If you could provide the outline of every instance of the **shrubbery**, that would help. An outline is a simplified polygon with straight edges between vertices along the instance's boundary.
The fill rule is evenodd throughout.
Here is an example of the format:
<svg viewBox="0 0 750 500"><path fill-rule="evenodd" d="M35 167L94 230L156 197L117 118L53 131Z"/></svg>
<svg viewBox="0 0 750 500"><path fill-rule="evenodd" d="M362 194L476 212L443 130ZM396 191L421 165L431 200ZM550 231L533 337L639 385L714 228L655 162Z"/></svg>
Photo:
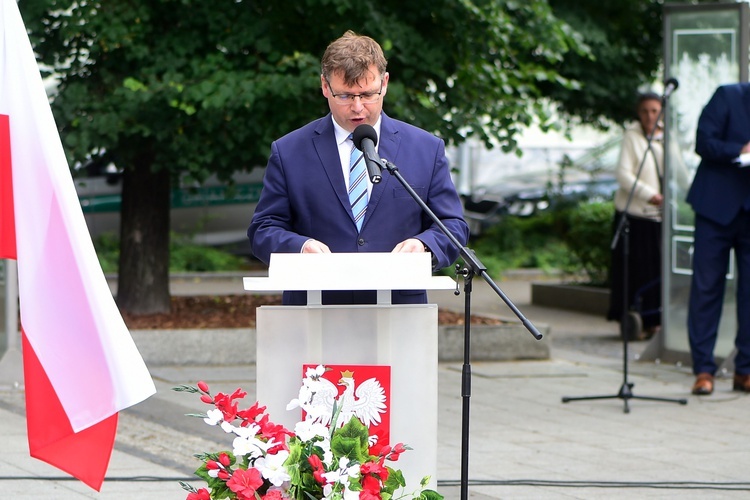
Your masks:
<svg viewBox="0 0 750 500"><path fill-rule="evenodd" d="M561 271L574 279L594 285L607 285L614 209L612 202L582 202L578 204L563 205L528 217L507 216L470 244L492 277L500 277L505 270L524 268L537 268L548 272ZM170 245L170 272L212 272L241 270L247 268L247 261L243 258L219 249L193 244L186 237L173 234ZM113 235L104 235L94 241L99 260L105 273L118 273L119 240ZM443 271L449 274L453 272L451 268Z"/></svg>
<svg viewBox="0 0 750 500"><path fill-rule="evenodd" d="M559 270L577 279L581 278L593 285L606 285L610 261L610 248L614 208L612 202L584 202L574 205L562 206L527 217L506 216L471 245L492 276L500 276L504 270L523 268L538 268L548 272Z"/></svg>
<svg viewBox="0 0 750 500"><path fill-rule="evenodd" d="M569 227L564 236L564 241L580 265L580 269L585 273L590 283L598 285L606 285L611 259L611 245L613 233L614 206L612 202L592 202L590 203L583 203L568 213L568 219Z"/></svg>

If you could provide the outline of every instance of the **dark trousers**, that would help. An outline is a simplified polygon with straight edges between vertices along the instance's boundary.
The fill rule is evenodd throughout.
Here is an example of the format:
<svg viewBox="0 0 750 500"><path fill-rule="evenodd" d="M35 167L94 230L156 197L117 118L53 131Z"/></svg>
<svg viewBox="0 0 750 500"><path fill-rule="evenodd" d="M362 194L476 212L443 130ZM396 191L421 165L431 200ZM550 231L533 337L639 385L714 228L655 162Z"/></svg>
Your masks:
<svg viewBox="0 0 750 500"><path fill-rule="evenodd" d="M727 272L729 268L730 251L734 248L736 259L735 279L737 286L736 306L737 314L737 331L735 342L737 353L734 361L736 374L750 374L750 212L742 210L729 225L723 226L696 214L694 239L693 268L689 303L688 322L688 332L694 373L716 373L717 367L713 353L717 338L720 319L723 306Z"/></svg>

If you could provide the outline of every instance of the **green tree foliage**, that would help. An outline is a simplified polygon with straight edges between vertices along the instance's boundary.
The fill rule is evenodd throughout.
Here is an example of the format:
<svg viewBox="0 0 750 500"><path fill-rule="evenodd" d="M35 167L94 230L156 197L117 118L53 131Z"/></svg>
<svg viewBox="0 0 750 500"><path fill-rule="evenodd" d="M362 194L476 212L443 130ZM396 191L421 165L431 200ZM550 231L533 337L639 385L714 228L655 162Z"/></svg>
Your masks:
<svg viewBox="0 0 750 500"><path fill-rule="evenodd" d="M635 15L621 20L596 16L620 1L591 4L588 19L573 8L577 3L540 0L360 0L288 0L283 2L179 0L21 0L19 4L40 62L59 77L53 108L71 164L89 161L113 162L124 171L121 221L118 304L133 314L165 311L169 306L168 275L169 247L169 190L178 177L201 181L213 172L225 180L234 172L265 164L271 141L328 111L319 89L319 60L327 44L349 29L372 36L382 44L388 58L391 78L385 112L434 132L454 144L469 136L513 150L518 132L534 120L545 128L553 125L550 96L566 110L588 117L613 114L605 105L614 99L602 89L585 94L594 100L583 106L576 90L613 73L608 68L594 71L580 29L591 47L606 48L608 39L595 44L591 34L630 30ZM655 59L642 51L660 52L657 46L635 42L635 34L611 50L633 55L635 71L647 72ZM569 25L555 16L550 5L559 7ZM654 9L654 1L625 2ZM620 57L625 72L631 59Z"/></svg>
<svg viewBox="0 0 750 500"><path fill-rule="evenodd" d="M563 65L559 67L560 75L569 80L580 82L580 86L572 89L553 85L543 85L543 92L556 103L561 114L574 121L597 125L606 129L610 123L620 123L635 119L635 100L638 91L648 87L650 83L665 78L660 72L663 53L663 0L602 1L598 0L547 0L554 14L573 28L588 49L586 53L574 52L566 54ZM704 4L719 3L723 0L673 0L668 3Z"/></svg>
<svg viewBox="0 0 750 500"><path fill-rule="evenodd" d="M265 163L271 140L328 111L319 89L319 59L328 43L349 29L375 37L384 47L393 79L385 108L390 114L436 132L453 143L470 134L511 143L518 129L539 115L546 124L551 120L540 102L542 82L564 87L571 83L557 75L565 54L583 50L570 29L554 17L546 1L476 1L464 0L412 1L291 0L284 2L208 2L197 0L133 0L125 2L82 2L78 0L21 0L21 7L41 61L62 76L54 107L71 161L101 154L118 161L118 165L133 168L144 149L150 150L153 168L185 173L199 180L216 171L226 178L231 172Z"/></svg>
<svg viewBox="0 0 750 500"><path fill-rule="evenodd" d="M572 90L555 86L545 86L545 93L558 103L562 113L586 123L597 123L603 126L613 121L619 123L635 118L634 103L637 90L658 77L657 73L662 56L662 0L616 1L576 0L548 0L554 13L569 24L581 37L590 50L590 54L573 53L566 55L564 63L560 68L560 74L567 78L581 82L581 87Z"/></svg>
<svg viewBox="0 0 750 500"><path fill-rule="evenodd" d="M328 111L319 89L319 59L327 44L348 29L370 35L384 45L393 82L384 108L389 114L436 132L452 143L470 135L512 146L518 129L538 116L544 125L550 124L540 84L569 85L557 71L565 53L582 50L569 28L553 17L546 1L388 0L290 0L283 2L176 0L84 1L78 0L23 0L19 3L40 61L60 78L53 108L70 162L112 161L123 170L119 305L133 314L157 312L168 309L169 189L179 176L203 181L211 172L228 179L232 172L264 164L273 139Z"/></svg>

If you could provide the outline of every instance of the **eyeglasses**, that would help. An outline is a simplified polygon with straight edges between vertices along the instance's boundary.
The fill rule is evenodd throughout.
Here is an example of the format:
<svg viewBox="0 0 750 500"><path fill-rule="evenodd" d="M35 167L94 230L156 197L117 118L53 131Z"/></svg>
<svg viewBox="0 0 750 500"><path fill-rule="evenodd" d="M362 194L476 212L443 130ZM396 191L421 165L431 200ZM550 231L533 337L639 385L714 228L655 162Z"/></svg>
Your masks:
<svg viewBox="0 0 750 500"><path fill-rule="evenodd" d="M327 77L325 79L334 100L337 104L344 105L348 105L354 103L356 98L359 98L362 104L372 104L378 101L382 93L384 81L381 78L380 89L378 92L369 92L358 94L339 93L337 94L333 92L330 82Z"/></svg>

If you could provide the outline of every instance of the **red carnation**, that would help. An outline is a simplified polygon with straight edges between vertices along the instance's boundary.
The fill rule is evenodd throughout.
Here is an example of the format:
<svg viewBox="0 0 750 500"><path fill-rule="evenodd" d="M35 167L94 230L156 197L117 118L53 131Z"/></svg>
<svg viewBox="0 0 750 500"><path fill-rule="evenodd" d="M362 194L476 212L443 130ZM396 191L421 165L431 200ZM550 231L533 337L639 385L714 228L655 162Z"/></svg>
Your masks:
<svg viewBox="0 0 750 500"><path fill-rule="evenodd" d="M313 470L313 477L318 483L323 485L327 484L327 481L323 475L325 472L321 459L316 455L312 454L308 459L308 462L311 466Z"/></svg>
<svg viewBox="0 0 750 500"><path fill-rule="evenodd" d="M263 485L263 480L260 472L256 469L252 468L247 470L239 469L234 472L231 478L227 483L227 487L232 491L237 494L238 500L254 500L257 489Z"/></svg>
<svg viewBox="0 0 750 500"><path fill-rule="evenodd" d="M381 484L379 480L375 477L371 475L368 475L363 478L361 483L363 488L360 492L359 500L381 500L380 489L381 491Z"/></svg>
<svg viewBox="0 0 750 500"><path fill-rule="evenodd" d="M188 494L186 500L210 500L210 494L207 489L203 488L202 488L196 492L192 492Z"/></svg>

